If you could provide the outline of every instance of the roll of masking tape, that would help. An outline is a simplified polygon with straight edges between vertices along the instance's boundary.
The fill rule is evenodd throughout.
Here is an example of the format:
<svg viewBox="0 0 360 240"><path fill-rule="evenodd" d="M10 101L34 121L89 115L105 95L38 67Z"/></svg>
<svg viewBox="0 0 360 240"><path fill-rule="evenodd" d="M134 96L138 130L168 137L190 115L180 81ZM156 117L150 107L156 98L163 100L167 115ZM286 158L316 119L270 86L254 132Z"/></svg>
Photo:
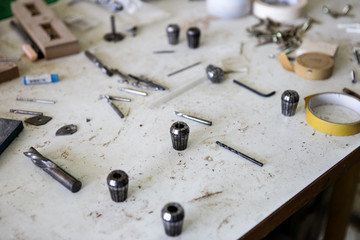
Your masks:
<svg viewBox="0 0 360 240"><path fill-rule="evenodd" d="M360 132L360 100L354 97L345 94L339 93L320 93L305 98L306 106L306 119L309 124L314 128L322 132L333 135L342 136L354 135ZM325 107L323 106L330 108L327 110L319 110L319 107ZM327 115L329 114L334 116L332 117ZM346 120L344 116L348 116Z"/></svg>
<svg viewBox="0 0 360 240"><path fill-rule="evenodd" d="M244 16L250 13L251 9L251 0L206 0L206 4L207 10L211 15L222 18L235 18L239 17Z"/></svg>
<svg viewBox="0 0 360 240"><path fill-rule="evenodd" d="M253 0L253 14L257 17L263 19L269 18L274 21L283 22L296 19L302 17L304 9L307 4L307 0Z"/></svg>
<svg viewBox="0 0 360 240"><path fill-rule="evenodd" d="M321 53L309 52L311 53L306 53L301 55L297 57L295 61L294 68L295 73L302 77L309 79L316 80L320 80L329 78L332 75L334 66L334 60L331 56Z"/></svg>

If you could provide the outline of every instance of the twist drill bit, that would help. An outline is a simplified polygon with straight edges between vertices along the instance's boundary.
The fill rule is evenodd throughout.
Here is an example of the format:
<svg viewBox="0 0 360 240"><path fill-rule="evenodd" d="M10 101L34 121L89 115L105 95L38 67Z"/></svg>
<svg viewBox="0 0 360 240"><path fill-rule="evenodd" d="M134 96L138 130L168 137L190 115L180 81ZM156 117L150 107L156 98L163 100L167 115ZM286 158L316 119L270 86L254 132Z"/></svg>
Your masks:
<svg viewBox="0 0 360 240"><path fill-rule="evenodd" d="M39 153L35 148L31 147L27 152L24 152L24 155L30 158L35 165L41 168L50 175L56 180L72 192L74 193L79 191L81 188L82 184L80 181L76 179L64 170L58 166L56 164Z"/></svg>

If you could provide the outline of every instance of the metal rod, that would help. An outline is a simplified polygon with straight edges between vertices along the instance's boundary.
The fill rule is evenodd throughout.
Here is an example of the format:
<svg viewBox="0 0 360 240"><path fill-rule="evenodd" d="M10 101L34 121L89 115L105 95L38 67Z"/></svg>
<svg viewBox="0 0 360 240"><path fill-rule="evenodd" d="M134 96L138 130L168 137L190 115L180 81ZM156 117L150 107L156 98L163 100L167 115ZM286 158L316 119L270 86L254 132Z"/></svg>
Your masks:
<svg viewBox="0 0 360 240"><path fill-rule="evenodd" d="M169 77L181 72L193 67L198 65L202 63L200 62L201 61L197 62L191 65L176 71L171 73L167 75Z"/></svg>
<svg viewBox="0 0 360 240"><path fill-rule="evenodd" d="M147 96L148 94L145 92L140 91L127 88L120 88L122 87L118 88L120 91L131 93L143 96Z"/></svg>
<svg viewBox="0 0 360 240"><path fill-rule="evenodd" d="M20 97L15 99L18 101L32 102L41 103L50 104L54 104L57 102L52 100L46 100L36 99L22 98Z"/></svg>
<svg viewBox="0 0 360 240"><path fill-rule="evenodd" d="M360 100L360 94L358 94L355 92L347 88L345 88L344 87L343 92L348 94L354 97L355 97Z"/></svg>
<svg viewBox="0 0 360 240"><path fill-rule="evenodd" d="M41 112L32 111L24 110L14 109L10 109L10 112L13 113L21 114L34 115L41 116L44 114Z"/></svg>
<svg viewBox="0 0 360 240"><path fill-rule="evenodd" d="M14 62L21 61L21 58L0 58L0 62Z"/></svg>
<svg viewBox="0 0 360 240"><path fill-rule="evenodd" d="M107 99L108 103L111 107L117 114L120 118L124 118L126 116L115 106L117 105L114 105L110 99Z"/></svg>
<svg viewBox="0 0 360 240"><path fill-rule="evenodd" d="M240 44L240 55L244 54L243 53L243 48L244 44L242 41Z"/></svg>
<svg viewBox="0 0 360 240"><path fill-rule="evenodd" d="M354 49L353 52L354 57L357 64L359 65L360 63L358 52L358 50L356 49Z"/></svg>
<svg viewBox="0 0 360 240"><path fill-rule="evenodd" d="M240 152L222 143L218 141L216 141L216 144L236 154L239 156L240 156L246 159L247 160L251 161L252 163L256 164L261 167L263 166L263 163L260 162Z"/></svg>
<svg viewBox="0 0 360 240"><path fill-rule="evenodd" d="M153 51L153 54L164 54L171 53L175 53L175 51L173 50L161 50L157 51Z"/></svg>
<svg viewBox="0 0 360 240"><path fill-rule="evenodd" d="M103 98L113 100L125 102L131 102L131 99L119 97L106 95L100 95L100 98Z"/></svg>
<svg viewBox="0 0 360 240"><path fill-rule="evenodd" d="M187 119L200 123L210 126L212 125L212 122L207 120L203 119L193 116L184 114L180 112L174 111L175 115L180 116L178 117L182 117L186 119Z"/></svg>
<svg viewBox="0 0 360 240"><path fill-rule="evenodd" d="M277 91L273 91L267 94L262 94L264 93L259 92L256 90L236 80L233 80L233 82L249 90L254 93L255 93L260 96L265 97L269 97L275 94L276 92Z"/></svg>

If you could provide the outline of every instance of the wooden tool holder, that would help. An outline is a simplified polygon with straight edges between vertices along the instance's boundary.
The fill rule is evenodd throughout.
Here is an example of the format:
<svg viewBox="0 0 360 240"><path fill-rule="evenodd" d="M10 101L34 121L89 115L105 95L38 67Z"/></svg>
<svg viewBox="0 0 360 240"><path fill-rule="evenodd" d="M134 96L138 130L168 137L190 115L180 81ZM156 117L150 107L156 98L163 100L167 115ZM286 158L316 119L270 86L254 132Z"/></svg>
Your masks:
<svg viewBox="0 0 360 240"><path fill-rule="evenodd" d="M38 46L44 54L46 59L52 59L77 53L79 52L79 46L78 41L66 26L42 0L27 0L23 1L11 2L11 8L14 16L27 33Z"/></svg>
<svg viewBox="0 0 360 240"><path fill-rule="evenodd" d="M19 72L18 68L16 64L11 62L0 62L0 83L6 81L11 80L15 78L19 77ZM6 58L1 52L0 53L0 58Z"/></svg>

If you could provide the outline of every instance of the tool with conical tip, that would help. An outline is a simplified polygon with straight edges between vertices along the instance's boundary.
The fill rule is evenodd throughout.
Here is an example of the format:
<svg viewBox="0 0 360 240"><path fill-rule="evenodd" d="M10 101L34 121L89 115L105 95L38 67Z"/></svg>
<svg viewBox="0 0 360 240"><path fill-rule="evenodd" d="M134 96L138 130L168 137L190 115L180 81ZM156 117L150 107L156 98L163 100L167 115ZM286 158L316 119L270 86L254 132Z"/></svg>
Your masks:
<svg viewBox="0 0 360 240"><path fill-rule="evenodd" d="M72 192L74 193L79 191L81 189L82 183L53 162L50 160L46 158L38 152L35 148L31 147L27 152L24 152L24 155L30 158L34 164L42 169L50 175L57 181L60 183Z"/></svg>

